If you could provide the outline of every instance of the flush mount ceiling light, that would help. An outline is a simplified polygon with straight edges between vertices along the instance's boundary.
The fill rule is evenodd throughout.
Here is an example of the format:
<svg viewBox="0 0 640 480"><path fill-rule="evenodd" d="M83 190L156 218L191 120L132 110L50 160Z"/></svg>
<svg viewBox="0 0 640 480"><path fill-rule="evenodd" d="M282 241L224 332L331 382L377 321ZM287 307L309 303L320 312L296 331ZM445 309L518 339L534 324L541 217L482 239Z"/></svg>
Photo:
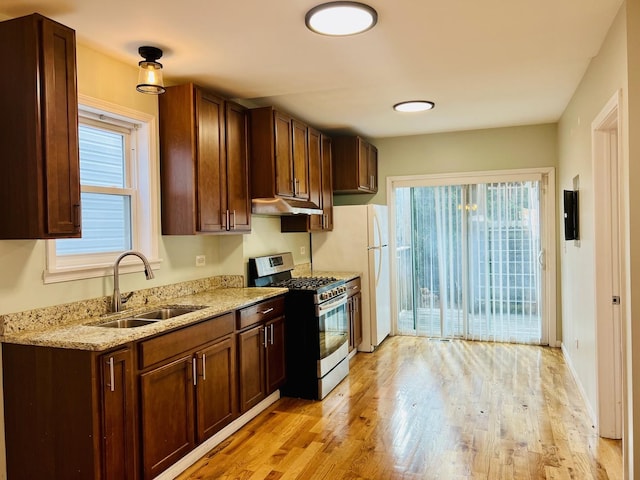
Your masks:
<svg viewBox="0 0 640 480"><path fill-rule="evenodd" d="M418 112L434 109L435 105L432 101L418 100L408 101L398 103L393 106L394 110L401 112Z"/></svg>
<svg viewBox="0 0 640 480"><path fill-rule="evenodd" d="M346 1L336 1L319 5L308 11L305 17L305 23L308 28L316 33L333 36L346 36L361 33L370 29L377 23L377 13L372 7L358 2Z"/></svg>
<svg viewBox="0 0 640 480"><path fill-rule="evenodd" d="M139 54L145 59L139 62L139 72L138 83L136 87L137 91L148 94L153 94L157 95L165 92L165 88L163 83L162 64L156 61L163 56L162 50L156 47L150 46L141 46L138 50Z"/></svg>

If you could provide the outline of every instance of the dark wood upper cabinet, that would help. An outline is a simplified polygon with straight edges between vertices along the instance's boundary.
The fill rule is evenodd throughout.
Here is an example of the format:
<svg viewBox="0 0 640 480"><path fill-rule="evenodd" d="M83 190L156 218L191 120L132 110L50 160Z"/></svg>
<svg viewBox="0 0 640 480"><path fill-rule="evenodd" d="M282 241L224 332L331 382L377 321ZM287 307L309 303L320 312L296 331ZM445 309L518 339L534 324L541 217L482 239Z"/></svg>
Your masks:
<svg viewBox="0 0 640 480"><path fill-rule="evenodd" d="M78 106L76 76L75 31L38 14L0 22L0 54L5 74L0 76L0 163L2 170L0 180L0 239L35 239L80 237L80 187L78 145Z"/></svg>
<svg viewBox="0 0 640 480"><path fill-rule="evenodd" d="M334 137L333 142L333 193L378 193L378 153L377 148L360 137Z"/></svg>
<svg viewBox="0 0 640 480"><path fill-rule="evenodd" d="M250 231L250 209L247 113L244 107L228 101L193 84L172 86L159 98L162 207L162 233L169 235L240 233Z"/></svg>
<svg viewBox="0 0 640 480"><path fill-rule="evenodd" d="M253 198L264 198L283 197L309 201L309 165L307 137L307 126L284 113L276 110L271 107L264 107L250 110L251 136L251 189Z"/></svg>
<svg viewBox="0 0 640 480"><path fill-rule="evenodd" d="M323 210L323 215L297 215L281 217L281 232L298 232L329 231L333 230L333 187L331 154L331 138L308 126L309 185L309 199Z"/></svg>

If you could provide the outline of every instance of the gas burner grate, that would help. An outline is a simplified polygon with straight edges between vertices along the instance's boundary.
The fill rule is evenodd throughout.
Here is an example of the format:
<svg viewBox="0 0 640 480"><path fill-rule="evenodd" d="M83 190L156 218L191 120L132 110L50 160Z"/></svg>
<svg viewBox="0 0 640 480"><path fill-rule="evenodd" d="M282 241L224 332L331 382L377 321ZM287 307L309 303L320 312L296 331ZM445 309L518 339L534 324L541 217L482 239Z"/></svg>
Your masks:
<svg viewBox="0 0 640 480"><path fill-rule="evenodd" d="M333 277L296 277L288 279L275 283L274 286L300 290L315 290L321 287L334 283L338 280Z"/></svg>

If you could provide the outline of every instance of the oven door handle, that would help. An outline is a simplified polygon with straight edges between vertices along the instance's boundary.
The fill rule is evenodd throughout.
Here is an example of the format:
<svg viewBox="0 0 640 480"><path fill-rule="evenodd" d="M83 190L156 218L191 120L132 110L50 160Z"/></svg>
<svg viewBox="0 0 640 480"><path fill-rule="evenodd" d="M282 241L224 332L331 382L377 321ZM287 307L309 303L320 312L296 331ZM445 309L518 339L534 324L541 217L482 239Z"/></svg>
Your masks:
<svg viewBox="0 0 640 480"><path fill-rule="evenodd" d="M331 301L320 304L317 307L317 316L321 316L330 311L343 305L346 305L348 296L347 293L345 293L333 298Z"/></svg>

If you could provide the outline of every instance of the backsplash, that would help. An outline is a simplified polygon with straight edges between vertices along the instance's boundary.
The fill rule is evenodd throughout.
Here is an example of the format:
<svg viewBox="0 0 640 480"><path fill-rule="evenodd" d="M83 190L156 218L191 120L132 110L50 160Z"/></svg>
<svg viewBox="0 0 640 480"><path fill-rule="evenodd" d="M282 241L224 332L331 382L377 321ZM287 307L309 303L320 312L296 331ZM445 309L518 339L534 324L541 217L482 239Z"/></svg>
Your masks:
<svg viewBox="0 0 640 480"><path fill-rule="evenodd" d="M0 315L0 334L21 332L21 331L42 329L54 326L70 324L89 318L96 317L110 313L111 296L105 296L86 300L9 314ZM217 276L135 291L133 295L126 304L126 309L133 309L143 307L148 304L155 304L178 297L195 294L217 288L244 288L244 277L240 275L228 275L226 276Z"/></svg>

